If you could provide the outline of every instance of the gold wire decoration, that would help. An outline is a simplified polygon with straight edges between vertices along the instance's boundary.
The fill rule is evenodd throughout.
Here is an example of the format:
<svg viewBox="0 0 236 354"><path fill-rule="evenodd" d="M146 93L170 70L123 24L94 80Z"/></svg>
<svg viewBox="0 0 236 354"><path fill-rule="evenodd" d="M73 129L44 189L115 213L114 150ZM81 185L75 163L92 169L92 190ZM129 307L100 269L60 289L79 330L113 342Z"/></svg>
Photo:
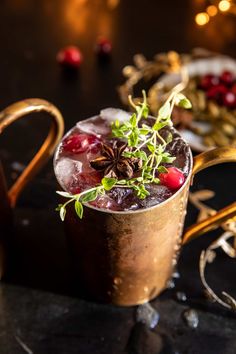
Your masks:
<svg viewBox="0 0 236 354"><path fill-rule="evenodd" d="M201 280L204 287L207 295L210 300L218 303L226 308L231 310L236 311L236 300L230 295L223 290L221 299L213 290L208 284L205 277L205 272L207 264L213 263L216 258L216 249L220 248L230 257L236 259L236 248L232 247L229 241L233 237L236 246L236 217L222 224L221 227L225 232L215 241L211 243L209 247L201 252L199 263L199 268ZM202 202L214 197L215 193L210 190L202 190L190 194L189 200L199 211L197 221L200 221L216 213L216 210L207 206Z"/></svg>
<svg viewBox="0 0 236 354"><path fill-rule="evenodd" d="M153 60L147 60L143 54L136 54L133 58L134 65L128 65L124 67L122 71L125 81L122 85L118 87L118 93L123 104L127 106L129 105L128 98L129 95L135 96L134 90L136 85L142 80L148 84L149 83L156 79L156 80L147 90L147 100L151 111L155 116L164 98L162 90L163 88L163 84L157 81L160 75L170 73L182 73L180 82L183 86L183 89L188 85L188 78L186 70L183 73L183 66L194 59L211 57L217 54L202 48L194 48L190 54L180 54L174 51L170 51L166 53L159 53L154 56ZM137 97L134 101L139 101L141 97Z"/></svg>

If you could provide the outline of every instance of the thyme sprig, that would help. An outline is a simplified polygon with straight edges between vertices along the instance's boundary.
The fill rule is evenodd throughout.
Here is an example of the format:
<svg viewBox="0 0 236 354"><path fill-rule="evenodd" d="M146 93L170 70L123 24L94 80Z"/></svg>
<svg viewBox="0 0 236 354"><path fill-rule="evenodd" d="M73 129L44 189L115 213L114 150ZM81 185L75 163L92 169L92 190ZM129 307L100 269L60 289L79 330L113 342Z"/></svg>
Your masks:
<svg viewBox="0 0 236 354"><path fill-rule="evenodd" d="M152 126L145 124L145 119L148 119L149 110L145 91L142 91L143 97L143 101L137 104L134 103L131 96L129 96L129 101L134 111L129 120L122 124L117 120L112 123L112 130L113 136L125 141L129 147L129 151L124 151L123 156L129 158L133 157L141 159L143 163L140 176L134 178L119 180L115 178L110 178L104 177L99 185L84 191L78 194L72 195L66 192L57 191L58 194L69 200L63 204L59 204L56 210L59 211L61 219L64 221L66 214L66 208L70 203L74 202L75 211L79 218L83 218L83 204L96 200L98 196L103 195L108 191L115 187L126 187L133 189L138 198L145 199L149 194L146 185L152 183L161 183L157 177L157 172L161 173L167 171L163 164L172 163L176 158L166 151L167 146L172 140L172 135L169 131L167 137L163 137L161 130L167 126L172 127L171 114L175 105L187 109L191 108L191 103L184 95L179 92L182 88L178 84L172 91L165 103L159 110L158 114Z"/></svg>

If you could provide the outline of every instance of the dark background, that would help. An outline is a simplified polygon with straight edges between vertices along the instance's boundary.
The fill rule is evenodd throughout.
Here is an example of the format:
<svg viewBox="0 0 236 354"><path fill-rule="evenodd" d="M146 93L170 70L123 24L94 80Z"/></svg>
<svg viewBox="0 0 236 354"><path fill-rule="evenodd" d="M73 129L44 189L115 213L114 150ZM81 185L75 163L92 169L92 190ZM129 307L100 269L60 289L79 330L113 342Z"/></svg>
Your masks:
<svg viewBox="0 0 236 354"><path fill-rule="evenodd" d="M57 203L56 191L57 187L51 160L20 197L15 212L15 230L12 236L13 249L11 259L11 266L5 280L0 287L0 354L24 353L25 351L16 338L20 338L36 353L160 353L161 349L168 353L219 354L236 352L235 329L235 317L229 312L207 302L199 279L198 262L200 251L208 246L211 240L220 234L220 229L194 242L183 250L179 266L181 277L176 283L176 288L167 291L151 304L161 313L160 325L153 331L134 321L135 308L123 309L80 301L79 288L69 262L63 226L54 210ZM206 1L197 0L160 1L110 0L0 0L0 108L4 109L8 105L21 99L34 97L43 98L52 102L61 110L65 120L66 131L78 121L98 113L104 107L122 107L116 88L124 82L121 69L132 62L133 54L142 53L150 60L157 53L172 50L187 52L198 46L236 57L236 20L232 15L219 14L203 27L198 27L194 21L196 13L204 10ZM0 154L10 187L19 173L13 162L27 164L47 133L49 122L42 114L20 120L2 134L0 140ZM208 204L217 209L235 200L235 178L236 166L229 164L212 168L196 177L194 189L213 189L217 196ZM235 262L220 253L215 265L209 267L208 280L217 291L226 290L236 297L235 278ZM56 61L56 54L63 47L71 44L80 46L84 59L77 74L65 75ZM94 45L99 34L109 38L113 46L111 60L101 63L94 52ZM181 314L186 307L193 307L199 311L200 321L199 328L193 331L184 324ZM184 304L176 301L176 290L185 291L188 301ZM186 224L191 224L196 218L198 212L190 206ZM61 297L60 293L70 297Z"/></svg>

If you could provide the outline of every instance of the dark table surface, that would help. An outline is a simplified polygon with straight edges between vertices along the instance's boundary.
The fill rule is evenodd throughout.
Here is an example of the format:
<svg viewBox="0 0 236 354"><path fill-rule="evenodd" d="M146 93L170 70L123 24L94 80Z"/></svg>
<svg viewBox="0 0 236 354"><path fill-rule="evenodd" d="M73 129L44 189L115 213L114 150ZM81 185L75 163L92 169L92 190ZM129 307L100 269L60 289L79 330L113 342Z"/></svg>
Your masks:
<svg viewBox="0 0 236 354"><path fill-rule="evenodd" d="M57 203L56 186L51 160L23 193L15 210L15 224L12 242L14 249L11 259L11 266L4 281L0 284L0 354L43 353L77 353L81 354L100 353L135 353L150 354L155 353L228 354L236 352L236 318L234 314L206 300L199 277L198 263L200 252L222 231L218 230L184 247L179 264L180 278L176 280L175 288L165 291L159 298L152 301L152 305L160 314L160 323L152 330L135 320L135 307L121 308L88 302L80 298L68 255L63 226L54 210ZM0 62L1 94L0 105L2 109L15 101L30 97L44 98L54 103L62 112L67 130L80 120L96 114L100 109L108 106L122 107L116 87L123 82L121 71L124 66L132 63L133 54L142 52L149 60L158 52L173 50L187 52L197 45L236 57L235 36L236 32L235 17L219 15L203 28L197 27L194 21L195 14L204 8L203 1L182 1L96 0L91 1L79 0L2 0L0 6L0 31L1 51ZM9 185L13 183L18 174L15 162L26 164L40 145L48 129L48 123L44 116L39 116L38 120L27 118L18 122L1 135L0 153ZM194 190L205 188L216 191L216 197L208 203L217 210L236 199L235 182L236 165L229 164L224 166L217 166L199 174L195 181ZM236 297L235 276L235 262L220 252L216 263L209 268L208 280L218 292L225 290ZM69 44L79 45L84 55L84 60L77 75L69 77L62 73L55 59L58 49ZM112 41L113 49L111 60L102 64L98 62L93 48L98 35L106 36ZM182 313L187 308L194 308L199 314L199 327L193 331L183 322ZM192 224L196 218L197 211L189 206L186 224ZM186 292L187 302L181 302L176 299L176 291Z"/></svg>

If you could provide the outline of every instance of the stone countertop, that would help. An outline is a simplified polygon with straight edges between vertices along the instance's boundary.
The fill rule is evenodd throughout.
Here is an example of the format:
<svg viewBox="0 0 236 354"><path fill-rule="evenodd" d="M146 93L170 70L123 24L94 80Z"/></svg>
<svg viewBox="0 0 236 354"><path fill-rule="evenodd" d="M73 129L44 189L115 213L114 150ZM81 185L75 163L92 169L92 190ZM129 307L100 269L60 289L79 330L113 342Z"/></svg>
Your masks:
<svg viewBox="0 0 236 354"><path fill-rule="evenodd" d="M236 326L236 317L223 312L219 314L216 310L206 311L195 303L199 318L199 324L197 329L188 328L183 320L183 311L189 308L189 304L179 302L168 298L155 299L151 304L160 313L160 320L156 328L150 329L144 324L135 321L136 307L126 308L97 304L66 296L9 285L0 284L0 354L32 353L45 354L56 353L67 354L108 353L121 354L130 353L145 354L168 353L191 353L214 354L219 353L234 354L236 350L235 336Z"/></svg>

